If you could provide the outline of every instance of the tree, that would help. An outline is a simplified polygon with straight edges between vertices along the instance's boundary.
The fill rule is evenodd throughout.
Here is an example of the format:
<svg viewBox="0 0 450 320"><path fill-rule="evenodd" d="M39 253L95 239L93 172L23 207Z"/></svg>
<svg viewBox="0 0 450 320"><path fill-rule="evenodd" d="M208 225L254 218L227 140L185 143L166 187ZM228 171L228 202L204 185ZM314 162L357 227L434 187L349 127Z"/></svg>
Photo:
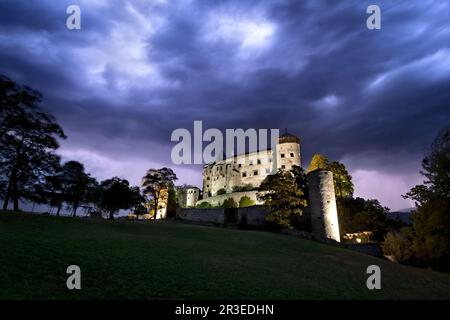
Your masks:
<svg viewBox="0 0 450 320"><path fill-rule="evenodd" d="M354 190L354 186L352 181L352 177L347 170L344 164L337 161L334 161L329 164L328 168L333 174L333 178L335 193L337 198L352 197Z"/></svg>
<svg viewBox="0 0 450 320"><path fill-rule="evenodd" d="M381 241L388 230L387 213L389 212L389 208L383 207L377 200L373 199L368 200L361 198L341 198L343 199L338 199L337 204L339 224L341 234L365 231L373 231L375 239Z"/></svg>
<svg viewBox="0 0 450 320"><path fill-rule="evenodd" d="M21 198L28 199L33 198L35 186L45 182L45 176L53 173L59 164L59 158L54 152L59 146L57 138L65 138L64 132L51 115L40 110L39 105L42 100L42 95L38 92L27 87L21 87L5 77L0 77L0 101L1 105L0 112L0 183L4 191L3 198L4 202L3 209L7 209L9 201L13 201L14 210L19 210L19 202Z"/></svg>
<svg viewBox="0 0 450 320"><path fill-rule="evenodd" d="M412 257L411 246L411 240L412 236L411 232L411 228L405 227L399 231L391 230L385 235L382 247L384 255L393 257L396 262L402 263L406 263L410 261Z"/></svg>
<svg viewBox="0 0 450 320"><path fill-rule="evenodd" d="M412 250L415 258L420 265L425 266L429 266L438 270L449 272L450 268L450 154L450 126L447 126L444 130L439 133L432 144L430 154L423 160L421 173L426 179L422 185L418 185L411 189L404 197L415 201L417 208L412 217Z"/></svg>
<svg viewBox="0 0 450 320"><path fill-rule="evenodd" d="M238 206L238 205L234 199L233 198L229 198L225 200L224 201L221 206L223 208L237 208Z"/></svg>
<svg viewBox="0 0 450 320"><path fill-rule="evenodd" d="M145 206L147 200L141 191L139 187L135 186L130 188L131 196L131 201L133 209L133 212L136 216L137 220L139 220L139 216L147 213L147 210Z"/></svg>
<svg viewBox="0 0 450 320"><path fill-rule="evenodd" d="M99 207L105 210L109 213L109 219L112 220L114 219L114 214L118 212L121 209L128 209L135 205L134 201L134 197L133 190L131 189L128 181L117 177L113 177L113 178L105 180L101 182L100 186L102 190L102 194L100 203Z"/></svg>
<svg viewBox="0 0 450 320"><path fill-rule="evenodd" d="M59 216L61 208L64 202L68 204L72 207L72 214L75 218L78 208L83 204L87 204L94 200L92 199L91 194L93 188L98 187L97 181L85 172L84 165L76 161L68 161L56 171L56 174L46 177L46 190L51 203L52 204L57 206L57 210L56 215Z"/></svg>
<svg viewBox="0 0 450 320"><path fill-rule="evenodd" d="M307 182L307 178L305 170L301 167L299 166L293 165L290 171L294 177L297 187L303 192L305 200L309 198L309 192Z"/></svg>
<svg viewBox="0 0 450 320"><path fill-rule="evenodd" d="M323 169L328 170L329 162L328 158L325 156L321 154L314 154L311 160L310 164L308 168L308 172L310 172L319 169Z"/></svg>
<svg viewBox="0 0 450 320"><path fill-rule="evenodd" d="M240 198L239 203L239 207L241 208L245 207L254 206L256 204L255 201L251 200L251 198L247 196L244 196Z"/></svg>
<svg viewBox="0 0 450 320"><path fill-rule="evenodd" d="M282 228L291 228L290 222L292 216L298 216L302 214L304 208L307 204L304 193L298 188L296 181L292 173L281 170L273 175L268 175L260 185L260 190L257 196L259 200L264 202L263 206L269 213L265 220Z"/></svg>
<svg viewBox="0 0 450 320"><path fill-rule="evenodd" d="M163 192L167 191L173 184L177 179L175 173L169 168L164 167L160 169L149 169L146 174L143 178L142 183L143 190L145 194L149 195L153 201L154 219L156 219L159 207L159 203Z"/></svg>

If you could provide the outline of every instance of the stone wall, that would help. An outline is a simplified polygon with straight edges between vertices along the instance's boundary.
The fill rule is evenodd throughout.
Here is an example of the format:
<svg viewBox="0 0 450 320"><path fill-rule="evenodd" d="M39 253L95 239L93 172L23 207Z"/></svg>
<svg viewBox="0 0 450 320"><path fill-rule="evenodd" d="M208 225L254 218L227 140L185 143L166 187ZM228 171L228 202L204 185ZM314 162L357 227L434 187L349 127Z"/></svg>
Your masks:
<svg viewBox="0 0 450 320"><path fill-rule="evenodd" d="M229 209L220 208L214 209L206 209L184 208L177 209L177 218L187 221L196 222L218 224L226 224L224 223L238 225L242 224L255 227L262 227L266 225L265 218L267 216L267 212L260 206L250 206L252 207ZM234 217L230 223L230 216Z"/></svg>
<svg viewBox="0 0 450 320"><path fill-rule="evenodd" d="M220 195L218 195L204 199L198 200L197 204L206 202L210 204L214 207L219 206L226 200L229 198L233 198L234 202L235 201L238 205L240 200L244 195L248 197L255 202L256 205L261 204L263 203L257 199L257 195L258 191L244 191L242 192L237 192Z"/></svg>
<svg viewBox="0 0 450 320"><path fill-rule="evenodd" d="M211 209L206 209L184 208L178 208L176 214L177 218L188 221L200 222L209 223L213 223L224 224L225 220L224 219L225 216L223 208Z"/></svg>

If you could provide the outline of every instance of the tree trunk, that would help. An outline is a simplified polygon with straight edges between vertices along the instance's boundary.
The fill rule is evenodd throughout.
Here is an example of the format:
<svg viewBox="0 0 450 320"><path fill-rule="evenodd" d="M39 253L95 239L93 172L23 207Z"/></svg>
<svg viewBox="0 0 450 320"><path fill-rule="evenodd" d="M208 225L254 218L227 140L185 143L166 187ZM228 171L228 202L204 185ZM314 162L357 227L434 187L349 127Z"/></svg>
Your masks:
<svg viewBox="0 0 450 320"><path fill-rule="evenodd" d="M19 211L19 197L17 193L17 191L15 191L13 195L13 203L14 211Z"/></svg>
<svg viewBox="0 0 450 320"><path fill-rule="evenodd" d="M77 206L74 206L73 209L73 217L74 217L78 216L76 215L77 211Z"/></svg>
<svg viewBox="0 0 450 320"><path fill-rule="evenodd" d="M8 206L10 196L8 191L7 193L3 204L3 210L6 211Z"/></svg>
<svg viewBox="0 0 450 320"><path fill-rule="evenodd" d="M114 212L110 212L109 215L109 220L114 220Z"/></svg>
<svg viewBox="0 0 450 320"><path fill-rule="evenodd" d="M60 216L60 211L62 206L62 202L60 202L57 209L56 216Z"/></svg>

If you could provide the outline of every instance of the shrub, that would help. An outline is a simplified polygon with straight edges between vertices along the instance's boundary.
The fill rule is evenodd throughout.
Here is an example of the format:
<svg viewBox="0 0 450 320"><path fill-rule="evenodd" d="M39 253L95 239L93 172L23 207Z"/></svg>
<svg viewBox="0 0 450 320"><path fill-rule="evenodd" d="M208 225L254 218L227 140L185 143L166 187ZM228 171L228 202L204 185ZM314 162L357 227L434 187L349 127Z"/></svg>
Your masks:
<svg viewBox="0 0 450 320"><path fill-rule="evenodd" d="M384 255L393 257L396 262L402 263L407 262L412 258L411 235L411 228L405 227L400 230L399 232L395 231L391 231L386 234L384 238L384 242L382 243L382 247Z"/></svg>
<svg viewBox="0 0 450 320"><path fill-rule="evenodd" d="M212 205L210 203L206 202L200 202L202 203L198 203L196 206L196 208L203 209L208 209L212 208Z"/></svg>
<svg viewBox="0 0 450 320"><path fill-rule="evenodd" d="M217 191L217 195L221 195L226 194L226 190L223 188L222 188Z"/></svg>
<svg viewBox="0 0 450 320"><path fill-rule="evenodd" d="M251 200L250 197L246 196L244 196L240 198L239 202L239 206L240 208L252 206L256 204L255 201Z"/></svg>
<svg viewBox="0 0 450 320"><path fill-rule="evenodd" d="M221 207L224 208L237 208L238 206L238 204L234 200L233 198L229 198L227 199L222 203Z"/></svg>

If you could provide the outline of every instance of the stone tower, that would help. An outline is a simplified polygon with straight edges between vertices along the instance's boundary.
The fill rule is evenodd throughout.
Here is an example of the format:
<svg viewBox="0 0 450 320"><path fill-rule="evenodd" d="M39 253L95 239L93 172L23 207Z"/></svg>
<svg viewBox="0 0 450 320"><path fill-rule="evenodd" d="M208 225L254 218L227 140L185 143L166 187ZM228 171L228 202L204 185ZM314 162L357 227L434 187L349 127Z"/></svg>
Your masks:
<svg viewBox="0 0 450 320"><path fill-rule="evenodd" d="M198 188L194 187L192 188L188 188L186 191L186 207L195 207L196 203L199 199L200 194L200 190Z"/></svg>
<svg viewBox="0 0 450 320"><path fill-rule="evenodd" d="M307 180L309 192L312 234L313 233L321 237L332 239L340 242L340 235L334 187L333 178L333 172L319 169L311 172L307 174Z"/></svg>
<svg viewBox="0 0 450 320"><path fill-rule="evenodd" d="M294 165L301 166L300 144L300 140L297 136L290 134L286 131L284 134L279 137L278 143L276 147L276 152L274 156L276 156L276 168L274 168L274 173L280 169L287 171L291 170Z"/></svg>

